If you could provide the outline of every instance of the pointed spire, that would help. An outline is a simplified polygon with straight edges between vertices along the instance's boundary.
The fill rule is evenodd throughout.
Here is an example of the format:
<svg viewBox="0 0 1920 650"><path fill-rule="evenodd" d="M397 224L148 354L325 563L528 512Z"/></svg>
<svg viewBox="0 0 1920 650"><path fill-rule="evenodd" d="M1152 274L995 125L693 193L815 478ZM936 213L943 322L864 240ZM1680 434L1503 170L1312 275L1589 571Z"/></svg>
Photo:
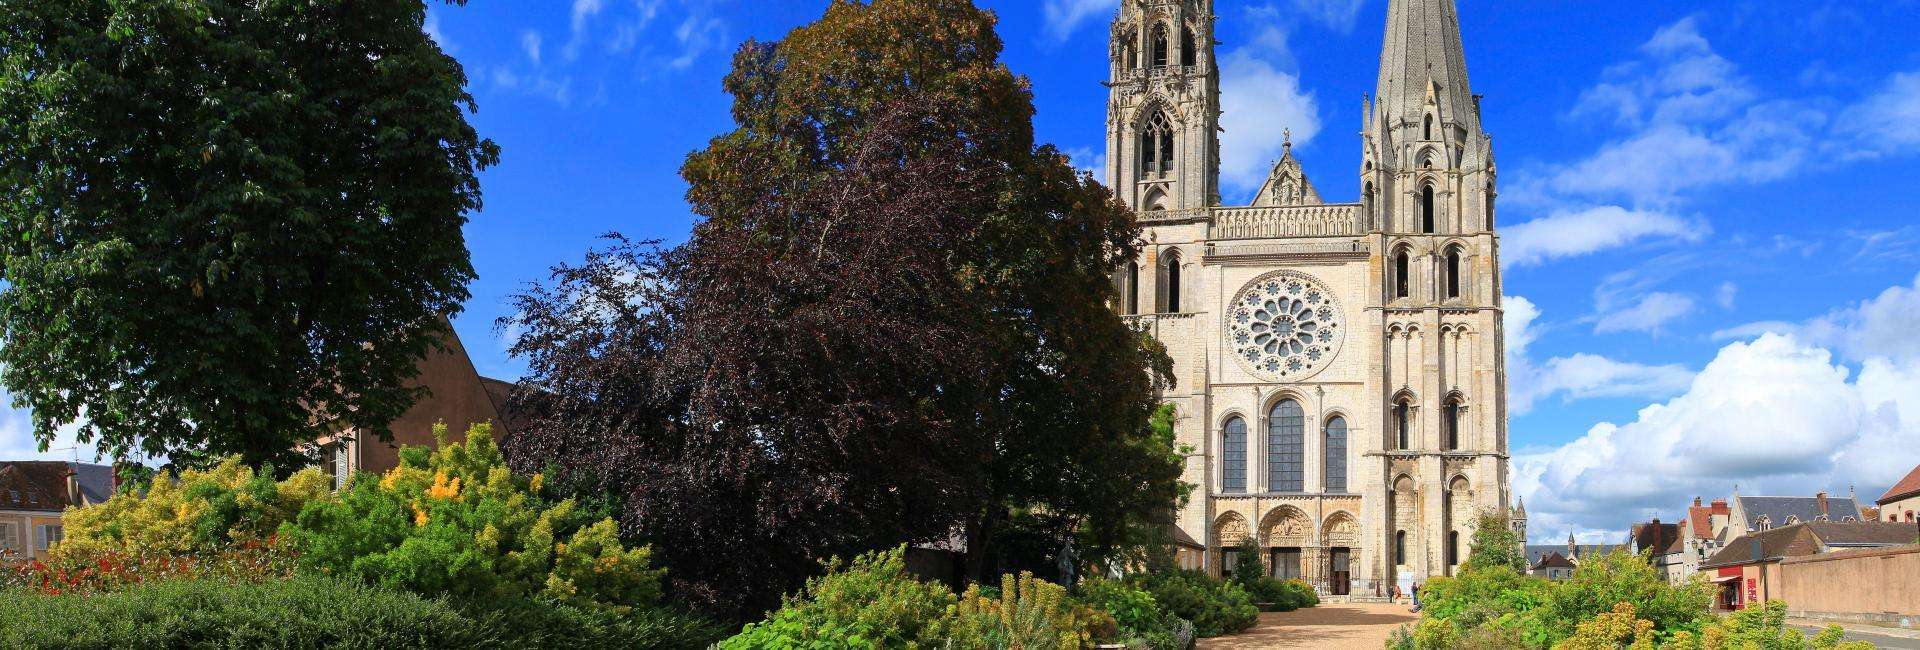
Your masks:
<svg viewBox="0 0 1920 650"><path fill-rule="evenodd" d="M1524 502L1524 497L1519 497L1517 506L1515 512L1515 516L1522 519L1526 518L1526 510Z"/></svg>
<svg viewBox="0 0 1920 650"><path fill-rule="evenodd" d="M1468 79L1458 15L1454 0L1391 0L1377 91L1389 119L1421 115L1428 99L1435 101L1450 121L1477 120Z"/></svg>

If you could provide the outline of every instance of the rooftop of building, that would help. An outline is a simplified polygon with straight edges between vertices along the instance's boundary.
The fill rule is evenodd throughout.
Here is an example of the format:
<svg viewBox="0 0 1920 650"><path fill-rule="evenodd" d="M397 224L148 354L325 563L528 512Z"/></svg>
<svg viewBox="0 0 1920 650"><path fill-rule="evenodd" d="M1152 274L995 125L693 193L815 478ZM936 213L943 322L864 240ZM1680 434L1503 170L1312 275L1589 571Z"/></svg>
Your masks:
<svg viewBox="0 0 1920 650"><path fill-rule="evenodd" d="M1790 557L1813 555L1836 548L1868 548L1896 546L1914 543L1920 535L1911 524L1890 522L1856 521L1849 522L1816 521L1797 524L1749 534L1734 540L1711 557L1702 567L1709 568L1750 564L1756 561L1755 541L1759 544L1757 561L1768 562Z"/></svg>
<svg viewBox="0 0 1920 650"><path fill-rule="evenodd" d="M1920 465L1916 465L1914 469L1888 489L1876 502L1879 506L1913 497L1920 496Z"/></svg>

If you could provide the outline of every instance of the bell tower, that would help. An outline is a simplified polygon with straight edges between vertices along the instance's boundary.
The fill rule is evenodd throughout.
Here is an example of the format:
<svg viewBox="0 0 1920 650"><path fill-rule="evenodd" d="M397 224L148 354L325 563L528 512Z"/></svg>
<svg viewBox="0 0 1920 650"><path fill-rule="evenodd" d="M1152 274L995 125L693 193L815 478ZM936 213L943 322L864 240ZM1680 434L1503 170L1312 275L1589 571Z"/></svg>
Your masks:
<svg viewBox="0 0 1920 650"><path fill-rule="evenodd" d="M1213 0L1122 0L1111 31L1106 181L1126 204L1141 212L1206 208L1219 204L1219 76L1215 61Z"/></svg>

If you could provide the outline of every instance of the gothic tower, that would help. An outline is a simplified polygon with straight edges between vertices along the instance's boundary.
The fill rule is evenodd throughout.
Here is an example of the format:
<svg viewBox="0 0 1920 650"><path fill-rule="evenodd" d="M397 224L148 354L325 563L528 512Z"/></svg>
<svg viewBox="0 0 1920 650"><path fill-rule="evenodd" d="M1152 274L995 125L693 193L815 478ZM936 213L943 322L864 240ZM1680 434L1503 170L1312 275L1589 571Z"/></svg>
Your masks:
<svg viewBox="0 0 1920 650"><path fill-rule="evenodd" d="M1214 52L1212 0L1121 0L1121 8L1113 22L1110 52L1111 72L1107 148L1107 180L1124 202L1140 211L1202 209L1218 203L1219 117L1219 79Z"/></svg>

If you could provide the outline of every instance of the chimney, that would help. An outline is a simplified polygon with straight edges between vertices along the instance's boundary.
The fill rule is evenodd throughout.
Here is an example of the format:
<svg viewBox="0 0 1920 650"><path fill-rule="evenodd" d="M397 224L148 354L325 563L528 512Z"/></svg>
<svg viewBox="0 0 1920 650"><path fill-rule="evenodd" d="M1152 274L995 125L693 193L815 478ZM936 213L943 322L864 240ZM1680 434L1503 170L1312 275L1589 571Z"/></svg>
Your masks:
<svg viewBox="0 0 1920 650"><path fill-rule="evenodd" d="M1819 510L1822 516L1829 515L1828 493L1824 490L1817 493L1816 497L1818 501Z"/></svg>
<svg viewBox="0 0 1920 650"><path fill-rule="evenodd" d="M1693 507L1702 507L1702 498L1697 496L1693 499Z"/></svg>

